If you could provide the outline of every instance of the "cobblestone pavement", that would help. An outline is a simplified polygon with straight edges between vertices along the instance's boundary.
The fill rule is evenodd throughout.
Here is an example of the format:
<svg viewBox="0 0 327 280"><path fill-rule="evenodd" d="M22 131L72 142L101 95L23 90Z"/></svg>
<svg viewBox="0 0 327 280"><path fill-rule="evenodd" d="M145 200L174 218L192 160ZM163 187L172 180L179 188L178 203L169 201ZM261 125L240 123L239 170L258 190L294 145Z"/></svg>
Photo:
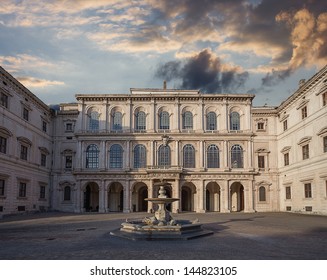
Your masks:
<svg viewBox="0 0 327 280"><path fill-rule="evenodd" d="M93 214L44 213L7 217L0 220L0 259L5 260L21 259L40 260L68 259L75 260L105 260L110 259L123 260L144 259L148 260L159 259L218 259L222 260L243 259L296 259L327 260L327 216L318 216L287 213L207 213L203 214L191 213L173 214L175 219L186 219L193 220L198 219L203 224L203 228L213 231L213 235L190 240L174 241L133 241L110 235L110 231L119 228L121 223L127 218L130 220L142 218L150 215L146 213L139 213L125 214L121 213Z"/></svg>

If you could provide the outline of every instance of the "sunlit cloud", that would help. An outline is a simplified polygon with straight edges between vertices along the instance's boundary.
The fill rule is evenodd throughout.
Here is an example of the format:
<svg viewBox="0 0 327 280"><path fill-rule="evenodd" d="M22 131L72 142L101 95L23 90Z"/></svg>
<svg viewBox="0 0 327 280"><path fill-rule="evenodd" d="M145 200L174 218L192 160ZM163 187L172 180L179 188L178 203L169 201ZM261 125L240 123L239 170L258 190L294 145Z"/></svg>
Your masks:
<svg viewBox="0 0 327 280"><path fill-rule="evenodd" d="M25 86L29 88L42 88L50 86L61 86L66 84L64 82L47 80L43 79L39 79L34 77L30 77L24 76L25 77L18 76L17 79L20 82Z"/></svg>

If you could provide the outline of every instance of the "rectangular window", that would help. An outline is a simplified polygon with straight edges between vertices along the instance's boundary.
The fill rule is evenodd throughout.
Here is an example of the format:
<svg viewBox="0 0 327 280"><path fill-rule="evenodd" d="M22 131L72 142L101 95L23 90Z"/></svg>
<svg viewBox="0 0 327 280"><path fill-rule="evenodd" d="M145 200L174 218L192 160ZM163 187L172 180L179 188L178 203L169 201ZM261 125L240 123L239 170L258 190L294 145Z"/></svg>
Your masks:
<svg viewBox="0 0 327 280"><path fill-rule="evenodd" d="M0 99L0 105L1 105L6 108L8 108L8 97L5 93L1 92Z"/></svg>
<svg viewBox="0 0 327 280"><path fill-rule="evenodd" d="M3 212L3 206L0 206L0 212Z"/></svg>
<svg viewBox="0 0 327 280"><path fill-rule="evenodd" d="M46 187L44 186L40 186L40 199L45 199Z"/></svg>
<svg viewBox="0 0 327 280"><path fill-rule="evenodd" d="M307 106L306 106L302 108L301 111L302 119L306 118L307 116Z"/></svg>
<svg viewBox="0 0 327 280"><path fill-rule="evenodd" d="M28 109L24 108L23 109L23 120L24 118L27 122L29 119L29 113Z"/></svg>
<svg viewBox="0 0 327 280"><path fill-rule="evenodd" d="M304 187L305 198L312 198L312 194L311 183L306 183L305 182Z"/></svg>
<svg viewBox="0 0 327 280"><path fill-rule="evenodd" d="M41 166L45 167L46 166L46 162L47 156L46 155L42 153L41 156Z"/></svg>
<svg viewBox="0 0 327 280"><path fill-rule="evenodd" d="M26 183L22 182L21 182L19 184L19 192L18 196L21 197L26 197Z"/></svg>
<svg viewBox="0 0 327 280"><path fill-rule="evenodd" d="M2 153L6 154L7 144L7 139L1 136L0 137L0 153Z"/></svg>
<svg viewBox="0 0 327 280"><path fill-rule="evenodd" d="M256 125L258 125L258 130L264 130L264 123L262 122L260 122Z"/></svg>
<svg viewBox="0 0 327 280"><path fill-rule="evenodd" d="M73 129L72 123L66 123L66 131L72 131Z"/></svg>
<svg viewBox="0 0 327 280"><path fill-rule="evenodd" d="M258 156L258 168L263 169L265 168L265 157L263 156Z"/></svg>
<svg viewBox="0 0 327 280"><path fill-rule="evenodd" d="M291 199L291 188L292 187L288 186L285 188L286 195L286 199Z"/></svg>
<svg viewBox="0 0 327 280"><path fill-rule="evenodd" d="M309 157L309 144L302 146L302 152L303 160L308 159Z"/></svg>
<svg viewBox="0 0 327 280"><path fill-rule="evenodd" d="M66 156L65 159L65 168L70 169L72 168L72 156Z"/></svg>
<svg viewBox="0 0 327 280"><path fill-rule="evenodd" d="M25 160L27 160L28 154L28 147L23 145L21 145L20 155L20 159Z"/></svg>
<svg viewBox="0 0 327 280"><path fill-rule="evenodd" d="M283 123L283 130L286 131L288 127L288 124L286 119Z"/></svg>
<svg viewBox="0 0 327 280"><path fill-rule="evenodd" d="M286 206L286 211L291 211L292 207L291 209L291 206Z"/></svg>
<svg viewBox="0 0 327 280"><path fill-rule="evenodd" d="M324 137L323 138L323 145L324 153L326 153L327 151L327 136L326 136Z"/></svg>
<svg viewBox="0 0 327 280"><path fill-rule="evenodd" d="M25 209L25 206L19 206L17 207L18 211L25 211L26 207Z"/></svg>
<svg viewBox="0 0 327 280"><path fill-rule="evenodd" d="M290 165L289 164L289 153L285 153L284 156L284 166Z"/></svg>
<svg viewBox="0 0 327 280"><path fill-rule="evenodd" d="M47 132L47 122L43 121L42 122L42 128L43 132Z"/></svg>
<svg viewBox="0 0 327 280"><path fill-rule="evenodd" d="M1 179L0 180L0 196L4 196L5 194L5 180Z"/></svg>
<svg viewBox="0 0 327 280"><path fill-rule="evenodd" d="M322 94L323 104L324 107L327 103L327 92L326 92Z"/></svg>

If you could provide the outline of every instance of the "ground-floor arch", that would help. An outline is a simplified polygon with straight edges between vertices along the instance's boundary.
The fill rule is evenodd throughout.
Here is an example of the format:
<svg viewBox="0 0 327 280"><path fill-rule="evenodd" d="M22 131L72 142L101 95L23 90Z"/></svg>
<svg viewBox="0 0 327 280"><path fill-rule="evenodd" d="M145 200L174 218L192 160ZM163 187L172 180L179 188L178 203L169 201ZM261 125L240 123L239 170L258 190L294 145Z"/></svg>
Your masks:
<svg viewBox="0 0 327 280"><path fill-rule="evenodd" d="M114 182L110 184L108 188L108 207L107 207L109 212L118 212L123 211L124 201L124 189L122 184L118 182Z"/></svg>
<svg viewBox="0 0 327 280"><path fill-rule="evenodd" d="M234 182L230 187L230 211L233 212L237 212L244 211L244 186L239 182Z"/></svg>
<svg viewBox="0 0 327 280"><path fill-rule="evenodd" d="M181 211L194 211L194 207L195 203L194 199L195 199L196 188L194 184L190 182L189 182L182 184L181 193Z"/></svg>
<svg viewBox="0 0 327 280"><path fill-rule="evenodd" d="M84 208L86 212L98 212L99 210L99 187L97 183L93 182L90 182L86 184L84 191L84 199L83 204L84 202L83 208Z"/></svg>
<svg viewBox="0 0 327 280"><path fill-rule="evenodd" d="M138 182L134 184L132 191L132 208L133 212L146 212L148 209L148 202L144 200L146 199L144 198L148 198L148 188L146 184L142 182Z"/></svg>
<svg viewBox="0 0 327 280"><path fill-rule="evenodd" d="M206 206L205 204L206 209L204 210L209 211L216 211L216 212L220 211L221 199L220 190L220 186L215 182L209 182L206 186Z"/></svg>

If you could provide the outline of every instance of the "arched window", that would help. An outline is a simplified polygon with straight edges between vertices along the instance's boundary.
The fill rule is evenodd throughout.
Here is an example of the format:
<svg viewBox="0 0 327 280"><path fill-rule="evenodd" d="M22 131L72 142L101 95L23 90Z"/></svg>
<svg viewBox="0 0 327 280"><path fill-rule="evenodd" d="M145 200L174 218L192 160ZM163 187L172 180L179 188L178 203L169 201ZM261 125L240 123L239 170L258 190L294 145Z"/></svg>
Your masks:
<svg viewBox="0 0 327 280"><path fill-rule="evenodd" d="M114 111L113 120L113 130L117 131L122 130L122 113L118 111L116 111L115 113Z"/></svg>
<svg viewBox="0 0 327 280"><path fill-rule="evenodd" d="M145 168L146 166L146 149L144 145L136 145L134 149L134 168Z"/></svg>
<svg viewBox="0 0 327 280"><path fill-rule="evenodd" d="M261 186L260 188L259 186L259 201L266 201L266 191L265 187Z"/></svg>
<svg viewBox="0 0 327 280"><path fill-rule="evenodd" d="M183 151L183 166L186 168L195 168L195 150L193 146L194 145L188 144L184 146Z"/></svg>
<svg viewBox="0 0 327 280"><path fill-rule="evenodd" d="M89 125L89 129L93 131L95 131L99 129L99 116L98 112L94 111L93 110L90 114Z"/></svg>
<svg viewBox="0 0 327 280"><path fill-rule="evenodd" d="M122 147L118 144L115 144L111 146L110 150L109 163L109 167L111 168L118 169L123 168L123 151Z"/></svg>
<svg viewBox="0 0 327 280"><path fill-rule="evenodd" d="M71 199L71 187L69 186L65 186L64 191L64 201L70 201Z"/></svg>
<svg viewBox="0 0 327 280"><path fill-rule="evenodd" d="M145 112L141 111L139 112L137 112L135 116L135 129L138 130L146 130L146 116Z"/></svg>
<svg viewBox="0 0 327 280"><path fill-rule="evenodd" d="M239 145L233 145L231 149L231 167L234 168L243 168L243 150L241 146Z"/></svg>
<svg viewBox="0 0 327 280"><path fill-rule="evenodd" d="M230 130L240 130L240 116L238 112L231 112L230 117Z"/></svg>
<svg viewBox="0 0 327 280"><path fill-rule="evenodd" d="M207 168L219 168L219 150L217 146L215 145L210 145L207 149Z"/></svg>
<svg viewBox="0 0 327 280"><path fill-rule="evenodd" d="M159 129L166 129L166 130L170 128L169 117L169 113L165 111L164 111L159 114Z"/></svg>
<svg viewBox="0 0 327 280"><path fill-rule="evenodd" d="M183 114L182 119L182 129L193 129L193 114L189 111L187 111Z"/></svg>
<svg viewBox="0 0 327 280"><path fill-rule="evenodd" d="M98 145L92 144L88 146L86 150L86 168L90 168L95 169L99 167L99 150L97 146Z"/></svg>
<svg viewBox="0 0 327 280"><path fill-rule="evenodd" d="M171 164L171 155L170 148L169 146L161 145L158 150L158 166L170 166Z"/></svg>
<svg viewBox="0 0 327 280"><path fill-rule="evenodd" d="M214 112L209 112L207 115L207 123L206 130L212 131L217 130L217 120L216 113Z"/></svg>

